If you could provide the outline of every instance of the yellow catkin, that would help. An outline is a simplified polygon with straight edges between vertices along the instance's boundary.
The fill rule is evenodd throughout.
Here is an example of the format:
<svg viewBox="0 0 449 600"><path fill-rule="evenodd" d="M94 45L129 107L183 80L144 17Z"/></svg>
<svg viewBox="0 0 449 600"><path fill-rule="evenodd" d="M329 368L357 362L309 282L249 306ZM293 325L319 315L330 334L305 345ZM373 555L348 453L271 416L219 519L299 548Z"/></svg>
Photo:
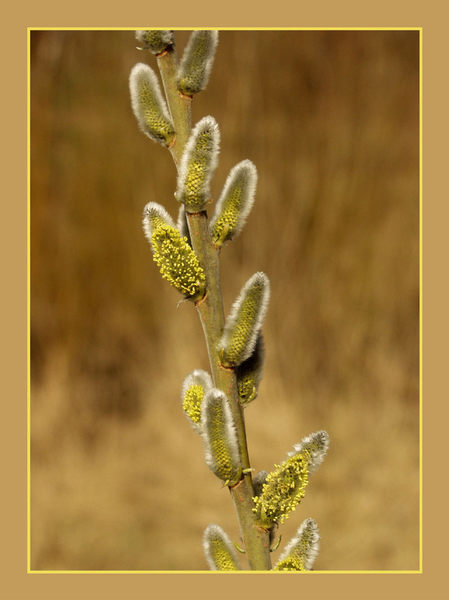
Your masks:
<svg viewBox="0 0 449 600"><path fill-rule="evenodd" d="M171 144L175 136L175 132L165 101L162 96L158 80L153 70L147 65L143 63L139 63L132 68L129 81L132 107L140 128L149 137L153 140L166 146Z"/></svg>
<svg viewBox="0 0 449 600"><path fill-rule="evenodd" d="M219 344L219 352L221 361L224 366L230 367L237 366L249 358L254 350L267 306L269 293L269 284L268 279L264 273L257 273L248 280L234 304L225 324L224 332Z"/></svg>
<svg viewBox="0 0 449 600"><path fill-rule="evenodd" d="M213 30L197 30L192 33L183 54L179 69L177 86L179 90L184 94L189 95L195 94L205 89L209 78L218 39L218 32Z"/></svg>
<svg viewBox="0 0 449 600"><path fill-rule="evenodd" d="M308 483L308 470L309 454L306 452L289 458L280 465L275 465L275 470L269 473L263 486L260 496L254 497L255 508L253 509L260 524L264 527L270 528L277 523L283 523L288 517L289 513L295 509L305 495L305 490Z"/></svg>
<svg viewBox="0 0 449 600"><path fill-rule="evenodd" d="M170 224L161 212L151 211L148 215L150 230L153 232L158 228L164 225L169 225L173 227L175 226Z"/></svg>
<svg viewBox="0 0 449 600"><path fill-rule="evenodd" d="M205 371L200 369L196 369L185 378L182 387L181 399L184 412L194 430L201 434L202 431L202 406L205 395L213 386L211 376Z"/></svg>
<svg viewBox="0 0 449 600"><path fill-rule="evenodd" d="M231 240L239 234L253 205L257 181L257 171L255 166L250 160L244 160L233 168L229 174L222 192L216 206L210 225L212 241L218 247L228 240Z"/></svg>
<svg viewBox="0 0 449 600"><path fill-rule="evenodd" d="M215 472L222 480L231 482L234 480L239 478L239 470L236 466L229 450L229 446L224 439L212 439L210 445L211 454L213 455L215 464L216 465Z"/></svg>
<svg viewBox="0 0 449 600"><path fill-rule="evenodd" d="M303 571L310 570L318 553L319 545L319 537L318 528L315 521L310 518L304 521L299 528L295 537L289 542L274 568L274 570L289 571Z"/></svg>
<svg viewBox="0 0 449 600"><path fill-rule="evenodd" d="M213 240L216 244L223 240L230 239L237 226L240 213L239 211L242 197L242 189L239 187L234 187L231 191L229 197L229 202L226 207L226 210L222 212L216 221L213 230Z"/></svg>
<svg viewBox="0 0 449 600"><path fill-rule="evenodd" d="M299 558L289 557L280 562L275 566L273 570L286 571L304 571L306 570L304 566L303 561Z"/></svg>
<svg viewBox="0 0 449 600"><path fill-rule="evenodd" d="M191 211L201 211L208 199L205 191L207 187L206 184L208 177L208 157L210 145L210 133L206 130L198 136L197 141L192 159L188 164L185 181L185 192L184 199L185 205Z"/></svg>
<svg viewBox="0 0 449 600"><path fill-rule="evenodd" d="M329 446L329 437L326 431L319 431L306 437L298 444L294 446L294 450L288 454L287 459L279 465L275 465L275 470L268 474L260 495L253 498L255 505L253 510L259 523L264 527L269 528L275 524L283 522L302 500L309 480L309 476L322 462Z"/></svg>
<svg viewBox="0 0 449 600"><path fill-rule="evenodd" d="M213 557L218 570L223 571L230 571L237 570L236 564L228 550L228 548L219 539L215 539L211 541L211 546L210 550Z"/></svg>
<svg viewBox="0 0 449 600"><path fill-rule="evenodd" d="M217 525L211 524L205 530L203 541L203 546L207 561L211 570L226 571L233 571L241 569L239 565L235 551L229 538L222 528Z"/></svg>
<svg viewBox="0 0 449 600"><path fill-rule="evenodd" d="M167 120L159 109L159 105L152 89L147 83L142 83L139 89L139 101L142 107L143 119L147 130L159 141L163 142L167 145L171 142L174 136L174 130L172 124Z"/></svg>
<svg viewBox="0 0 449 600"><path fill-rule="evenodd" d="M210 196L210 183L212 175L216 167L219 144L219 132L217 124L213 117L209 116L200 120L194 128L184 150L179 169L178 184L176 195L178 201L184 204L186 211L190 213L200 212L205 209Z"/></svg>
<svg viewBox="0 0 449 600"><path fill-rule="evenodd" d="M164 207L154 202L148 202L144 209L143 224L143 228L145 236L152 246L152 236L155 230L163 225L167 225L176 228L171 216L167 212Z"/></svg>
<svg viewBox="0 0 449 600"><path fill-rule="evenodd" d="M206 462L213 473L228 485L235 485L240 479L242 473L236 431L226 395L222 392L214 388L208 392L202 406L201 420L206 453Z"/></svg>
<svg viewBox="0 0 449 600"><path fill-rule="evenodd" d="M158 227L154 232L152 236L153 258L159 268L163 278L167 280L173 286L187 298L194 300L200 299L204 295L205 287L205 274L199 263L197 256L187 242L186 238L182 238L179 232L173 227L165 224Z"/></svg>
<svg viewBox="0 0 449 600"><path fill-rule="evenodd" d="M201 405L204 398L204 387L198 384L192 384L186 391L184 396L183 407L184 410L193 423L199 424L201 420Z"/></svg>

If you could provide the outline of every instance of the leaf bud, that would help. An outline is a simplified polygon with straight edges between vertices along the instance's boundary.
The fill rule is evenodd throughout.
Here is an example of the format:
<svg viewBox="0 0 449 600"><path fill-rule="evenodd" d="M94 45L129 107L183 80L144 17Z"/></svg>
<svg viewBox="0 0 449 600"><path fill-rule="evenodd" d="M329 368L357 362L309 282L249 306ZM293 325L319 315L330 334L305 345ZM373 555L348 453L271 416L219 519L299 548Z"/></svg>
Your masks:
<svg viewBox="0 0 449 600"><path fill-rule="evenodd" d="M236 369L237 386L240 403L244 407L254 400L257 396L259 384L262 376L264 357L264 347L263 336L259 332L255 347L250 357L241 363Z"/></svg>
<svg viewBox="0 0 449 600"><path fill-rule="evenodd" d="M268 474L267 471L263 470L257 473L252 480L255 496L259 496L262 491L263 484L265 483Z"/></svg>

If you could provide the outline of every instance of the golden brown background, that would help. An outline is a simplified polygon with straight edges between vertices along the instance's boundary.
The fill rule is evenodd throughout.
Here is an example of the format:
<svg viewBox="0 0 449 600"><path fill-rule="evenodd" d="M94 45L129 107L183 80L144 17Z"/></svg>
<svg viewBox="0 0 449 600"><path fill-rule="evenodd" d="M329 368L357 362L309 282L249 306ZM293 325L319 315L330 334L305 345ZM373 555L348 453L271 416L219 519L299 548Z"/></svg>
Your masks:
<svg viewBox="0 0 449 600"><path fill-rule="evenodd" d="M283 547L304 517L313 516L321 528L322 546L316 569L418 569L418 361L419 242L418 159L418 32L222 32L209 87L194 100L194 121L211 113L221 126L221 158L211 188L216 199L232 165L248 157L258 166L259 182L255 205L242 236L222 251L222 279L225 303L228 308L248 276L263 269L272 281L272 297L264 328L267 352L265 374L258 399L247 410L248 441L253 467L271 469L301 437L324 427L332 437L329 456L311 481L306 498L281 529ZM31 451L31 568L36 569L207 569L201 546L202 531L210 521L222 525L235 541L239 536L230 497L204 464L201 441L190 428L180 408L179 390L184 377L194 368L208 368L202 333L196 315L159 276L141 229L142 207L150 200L161 202L175 216L175 171L169 153L140 134L130 108L127 75L136 61L155 65L154 56L136 51L133 32L41 32L31 33ZM180 51L189 33L176 32Z"/></svg>

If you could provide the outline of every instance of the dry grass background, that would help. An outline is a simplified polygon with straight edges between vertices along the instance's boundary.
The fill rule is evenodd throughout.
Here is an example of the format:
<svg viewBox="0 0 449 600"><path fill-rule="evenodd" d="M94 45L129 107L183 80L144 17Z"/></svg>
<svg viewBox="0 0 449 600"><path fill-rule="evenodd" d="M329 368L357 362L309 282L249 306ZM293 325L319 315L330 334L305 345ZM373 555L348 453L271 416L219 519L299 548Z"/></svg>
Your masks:
<svg viewBox="0 0 449 600"><path fill-rule="evenodd" d="M267 352L265 374L258 399L247 409L248 441L253 467L271 469L301 437L324 427L332 437L328 458L313 478L304 501L282 527L283 546L306 516L314 516L322 532L322 549L315 566L319 569L416 569L418 565L419 347L418 32L222 32L210 85L194 102L194 121L212 113L222 129L221 159L211 188L216 199L231 166L248 157L258 166L259 182L255 206L242 236L222 251L222 284L227 309L250 274L263 269L272 281L272 298L264 328ZM136 51L133 32L32 32L31 77L31 149L32 171L31 220L31 412L32 434L31 525L32 569L111 569L206 570L200 542L207 523L217 522L237 541L239 534L229 494L204 465L201 442L182 415L179 396L182 380L193 368L208 368L198 316L160 277L141 229L142 208L150 199L163 203L175 217L175 171L170 155L139 132L129 104L128 73L138 60L154 64L153 56ZM189 32L176 32L179 52L184 46Z"/></svg>

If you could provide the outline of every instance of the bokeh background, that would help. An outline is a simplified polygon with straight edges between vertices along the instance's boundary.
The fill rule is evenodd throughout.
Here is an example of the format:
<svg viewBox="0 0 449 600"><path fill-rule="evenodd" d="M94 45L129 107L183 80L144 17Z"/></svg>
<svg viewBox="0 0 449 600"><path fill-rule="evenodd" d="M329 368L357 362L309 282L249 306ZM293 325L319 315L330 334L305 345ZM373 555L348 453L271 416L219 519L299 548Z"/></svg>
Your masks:
<svg viewBox="0 0 449 600"><path fill-rule="evenodd" d="M221 155L211 189L216 199L231 167L246 157L258 166L259 180L255 206L242 235L222 250L222 286L227 310L250 274L263 269L271 280L272 299L265 323L266 365L258 399L246 409L249 451L254 468L271 470L304 435L325 428L332 438L328 457L311 481L306 498L280 529L283 539L274 561L303 519L312 515L320 526L322 541L316 569L417 569L419 556L419 39L417 31L223 31L209 85L193 102L193 121L212 113L221 127ZM209 368L200 325L190 303L178 305L178 293L160 278L141 228L142 208L150 199L163 204L176 218L176 172L169 152L149 140L138 129L129 102L128 75L135 62L144 61L155 67L154 56L137 50L133 31L32 31L31 40L31 568L35 569L207 570L200 540L207 523L219 523L236 542L239 534L231 498L204 464L202 442L187 423L180 406L180 388L184 377L195 368ZM180 54L190 32L178 31L175 36Z"/></svg>

